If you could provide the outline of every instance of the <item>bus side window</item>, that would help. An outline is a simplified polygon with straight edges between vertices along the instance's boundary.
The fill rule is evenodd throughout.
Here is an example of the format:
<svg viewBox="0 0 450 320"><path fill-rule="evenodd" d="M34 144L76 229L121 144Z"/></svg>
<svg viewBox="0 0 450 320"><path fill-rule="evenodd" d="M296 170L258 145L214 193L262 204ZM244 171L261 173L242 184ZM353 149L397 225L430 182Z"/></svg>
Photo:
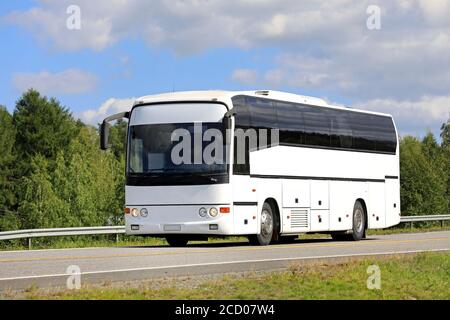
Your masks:
<svg viewBox="0 0 450 320"><path fill-rule="evenodd" d="M250 111L245 96L237 96L232 99L233 105L236 109L235 122L235 130L238 129L246 130L250 128ZM250 175L249 150L249 146L246 142L244 151L245 163L238 163L237 150L237 138L235 135L234 142L233 172L234 174L245 175Z"/></svg>
<svg viewBox="0 0 450 320"><path fill-rule="evenodd" d="M304 138L304 122L302 114L300 108L296 104L285 102L276 102L276 112L278 127L280 131L279 133L280 143L287 145L293 145L297 146L305 143Z"/></svg>
<svg viewBox="0 0 450 320"><path fill-rule="evenodd" d="M331 124L329 114L325 108L316 107L302 106L302 111L304 119L305 137L305 144L315 146L319 146L330 147L330 132Z"/></svg>

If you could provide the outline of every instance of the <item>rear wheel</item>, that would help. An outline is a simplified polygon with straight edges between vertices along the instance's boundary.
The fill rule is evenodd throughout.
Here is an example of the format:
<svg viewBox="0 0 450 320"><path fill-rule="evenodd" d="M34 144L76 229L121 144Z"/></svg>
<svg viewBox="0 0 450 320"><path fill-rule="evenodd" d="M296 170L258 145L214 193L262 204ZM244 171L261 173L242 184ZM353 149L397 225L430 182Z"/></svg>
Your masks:
<svg viewBox="0 0 450 320"><path fill-rule="evenodd" d="M365 228L366 224L365 211L363 206L360 201L356 201L354 206L353 215L353 223L352 234L349 235L350 240L358 241L362 239L364 236Z"/></svg>
<svg viewBox="0 0 450 320"><path fill-rule="evenodd" d="M249 236L249 240L251 244L256 245L269 245L271 242L274 235L274 216L273 211L270 205L266 202L263 206L261 214L260 234L254 235Z"/></svg>
<svg viewBox="0 0 450 320"><path fill-rule="evenodd" d="M166 240L170 246L175 247L182 247L186 246L189 240L185 237L179 236L168 236L167 235Z"/></svg>
<svg viewBox="0 0 450 320"><path fill-rule="evenodd" d="M360 201L356 201L354 207L353 211L352 228L352 233L338 232L332 232L331 235L332 239L338 241L359 241L364 237L366 224L365 211L363 206Z"/></svg>

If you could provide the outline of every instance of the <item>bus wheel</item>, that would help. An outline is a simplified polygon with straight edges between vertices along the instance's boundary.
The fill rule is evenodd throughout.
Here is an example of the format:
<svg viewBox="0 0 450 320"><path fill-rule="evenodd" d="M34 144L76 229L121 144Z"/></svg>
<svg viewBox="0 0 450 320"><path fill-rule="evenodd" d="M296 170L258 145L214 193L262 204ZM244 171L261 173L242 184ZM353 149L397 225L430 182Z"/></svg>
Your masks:
<svg viewBox="0 0 450 320"><path fill-rule="evenodd" d="M184 247L187 245L188 241L188 239L184 237L176 236L168 236L167 235L166 240L170 246L175 247Z"/></svg>
<svg viewBox="0 0 450 320"><path fill-rule="evenodd" d="M353 223L352 234L349 235L350 240L358 241L362 239L364 236L366 223L365 218L365 213L364 208L361 203L360 201L356 201L354 206L353 215Z"/></svg>
<svg viewBox="0 0 450 320"><path fill-rule="evenodd" d="M254 235L249 236L249 240L251 244L258 245L269 245L272 240L274 231L274 217L273 212L271 207L268 203L264 203L261 214L260 234Z"/></svg>

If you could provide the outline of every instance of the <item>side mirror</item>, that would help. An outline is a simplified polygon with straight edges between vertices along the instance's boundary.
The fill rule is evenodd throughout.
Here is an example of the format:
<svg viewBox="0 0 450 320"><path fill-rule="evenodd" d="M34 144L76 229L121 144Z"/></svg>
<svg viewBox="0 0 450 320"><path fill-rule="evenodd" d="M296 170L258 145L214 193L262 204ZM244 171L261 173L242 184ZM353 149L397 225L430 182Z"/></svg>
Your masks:
<svg viewBox="0 0 450 320"><path fill-rule="evenodd" d="M100 127L100 147L102 150L106 150L110 148L109 141L109 132L110 126L109 122L120 119L125 118L129 119L130 117L130 112L121 112L108 117L104 119L104 120Z"/></svg>
<svg viewBox="0 0 450 320"><path fill-rule="evenodd" d="M106 150L110 148L109 141L109 132L110 124L106 122L103 122L100 127L100 147L102 150Z"/></svg>

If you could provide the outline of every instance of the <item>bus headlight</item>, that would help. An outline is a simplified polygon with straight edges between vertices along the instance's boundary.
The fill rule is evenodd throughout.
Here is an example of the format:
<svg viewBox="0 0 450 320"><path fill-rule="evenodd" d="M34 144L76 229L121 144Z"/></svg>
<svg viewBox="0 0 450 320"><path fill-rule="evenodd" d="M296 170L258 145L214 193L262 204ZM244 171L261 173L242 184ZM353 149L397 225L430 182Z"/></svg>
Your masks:
<svg viewBox="0 0 450 320"><path fill-rule="evenodd" d="M218 211L217 208L213 207L211 209L210 207L209 213L211 217L216 217L218 215Z"/></svg>
<svg viewBox="0 0 450 320"><path fill-rule="evenodd" d="M131 211L131 215L134 217L137 217L138 215L138 209L137 208L133 208Z"/></svg>
<svg viewBox="0 0 450 320"><path fill-rule="evenodd" d="M146 217L148 216L148 210L146 208L142 208L140 211L140 215L145 218Z"/></svg>
<svg viewBox="0 0 450 320"><path fill-rule="evenodd" d="M207 213L207 209L203 207L199 209L199 215L202 217L206 217Z"/></svg>

